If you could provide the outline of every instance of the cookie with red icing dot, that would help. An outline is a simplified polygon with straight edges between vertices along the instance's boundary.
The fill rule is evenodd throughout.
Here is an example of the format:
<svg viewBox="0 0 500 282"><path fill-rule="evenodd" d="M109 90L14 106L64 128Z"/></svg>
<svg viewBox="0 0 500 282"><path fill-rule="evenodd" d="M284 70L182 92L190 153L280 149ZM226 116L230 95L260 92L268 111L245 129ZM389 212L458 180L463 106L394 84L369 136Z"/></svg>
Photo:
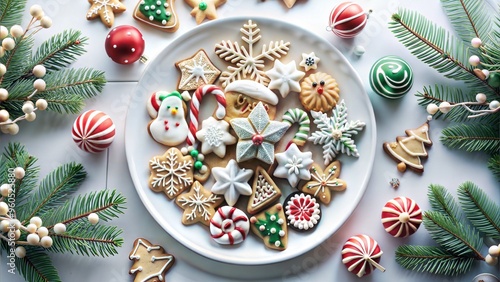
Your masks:
<svg viewBox="0 0 500 282"><path fill-rule="evenodd" d="M230 206L224 206L219 208L210 221L210 230L212 238L218 243L224 245L232 245L242 243L246 238L250 228L249 220L246 214L241 210L237 208Z"/></svg>
<svg viewBox="0 0 500 282"><path fill-rule="evenodd" d="M287 197L284 202L285 212L287 218L288 226L295 230L302 231L306 231L311 230L315 228L319 222L321 218L321 210L320 205L315 198L308 194L298 192L294 192Z"/></svg>
<svg viewBox="0 0 500 282"><path fill-rule="evenodd" d="M381 220L386 231L394 237L408 237L417 231L422 221L422 213L417 203L411 199L406 197L396 197L386 203L382 210Z"/></svg>
<svg viewBox="0 0 500 282"><path fill-rule="evenodd" d="M301 91L299 95L300 102L307 111L315 110L314 111L326 112L332 110L336 105L339 100L340 96L339 97L340 90L336 81L333 77L326 73L321 72L317 72L311 74L304 79L301 84Z"/></svg>

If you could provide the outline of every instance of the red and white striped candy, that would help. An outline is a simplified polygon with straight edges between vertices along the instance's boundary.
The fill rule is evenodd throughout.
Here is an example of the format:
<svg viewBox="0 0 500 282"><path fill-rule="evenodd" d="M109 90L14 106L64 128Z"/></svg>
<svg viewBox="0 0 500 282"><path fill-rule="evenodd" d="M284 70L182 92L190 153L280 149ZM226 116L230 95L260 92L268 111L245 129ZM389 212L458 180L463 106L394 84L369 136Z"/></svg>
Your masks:
<svg viewBox="0 0 500 282"><path fill-rule="evenodd" d="M368 236L363 234L362 234L351 237L347 240L342 249L342 261L349 271L355 273L359 277L369 274L376 268L383 272L386 270L379 264L380 258L383 253L378 244L375 240Z"/></svg>
<svg viewBox="0 0 500 282"><path fill-rule="evenodd" d="M417 231L422 221L422 212L416 202L409 198L403 197L396 197L386 203L382 210L381 220L386 231L394 237L408 237Z"/></svg>
<svg viewBox="0 0 500 282"><path fill-rule="evenodd" d="M72 134L73 139L80 148L86 152L95 153L101 152L111 145L115 135L115 125L109 116L101 111L93 110L89 110L78 116L73 125Z"/></svg>
<svg viewBox="0 0 500 282"><path fill-rule="evenodd" d="M196 133L198 130L199 125L198 121L200 104L202 99L204 95L209 94L214 94L218 105L216 112L216 118L220 119L224 118L226 114L226 101L224 93L222 89L214 85L204 85L197 88L193 96L190 105L190 115L189 132L186 140L187 144L191 146L195 146L196 142Z"/></svg>
<svg viewBox="0 0 500 282"><path fill-rule="evenodd" d="M329 21L329 25L333 32L338 36L342 38L351 38L355 36L360 33L366 24L368 18L367 13L364 12L362 7L357 4L350 2L342 2L333 8L331 12Z"/></svg>
<svg viewBox="0 0 500 282"><path fill-rule="evenodd" d="M157 116L159 108L161 104L160 96L169 94L168 92L164 91L157 91L152 94L147 102L147 109L149 116L153 119L155 119Z"/></svg>

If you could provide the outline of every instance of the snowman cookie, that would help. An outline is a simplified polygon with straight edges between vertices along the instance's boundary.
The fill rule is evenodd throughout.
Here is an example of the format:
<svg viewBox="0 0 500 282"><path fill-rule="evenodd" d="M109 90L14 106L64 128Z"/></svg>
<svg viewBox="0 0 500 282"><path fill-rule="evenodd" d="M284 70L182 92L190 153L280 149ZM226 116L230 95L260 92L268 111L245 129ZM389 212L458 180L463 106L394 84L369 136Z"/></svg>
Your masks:
<svg viewBox="0 0 500 282"><path fill-rule="evenodd" d="M180 144L185 141L188 134L188 125L186 119L187 108L179 92L175 91L171 93L158 96L161 103L156 118L151 121L148 125L148 132L155 141L166 146L175 146Z"/></svg>

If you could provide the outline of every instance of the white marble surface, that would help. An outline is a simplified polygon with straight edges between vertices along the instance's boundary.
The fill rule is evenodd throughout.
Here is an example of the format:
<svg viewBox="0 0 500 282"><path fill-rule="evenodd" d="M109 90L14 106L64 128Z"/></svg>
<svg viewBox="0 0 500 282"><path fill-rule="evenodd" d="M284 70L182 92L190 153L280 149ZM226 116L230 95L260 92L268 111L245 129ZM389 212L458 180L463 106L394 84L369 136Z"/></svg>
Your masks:
<svg viewBox="0 0 500 282"><path fill-rule="evenodd" d="M347 271L341 262L340 249L347 238L358 233L368 234L377 240L384 252L381 263L388 270L384 273L377 271L362 280L369 281L471 281L474 276L483 272L490 272L500 276L499 267L491 267L477 262L468 274L455 278L436 276L406 271L394 261L394 251L401 243L431 245L432 241L424 228L420 228L416 234L406 239L395 239L385 232L380 222L380 210L387 200L397 196L410 196L426 211L429 207L426 196L427 186L432 183L444 185L454 194L459 184L471 180L488 192L492 199L500 199L499 185L485 166L487 156L448 149L439 142L440 131L448 122L432 121L430 134L434 142L425 165L426 172L421 176L411 172L401 174L396 171L394 162L383 153L382 143L403 134L405 129L420 125L428 115L417 103L417 98L410 94L398 101L390 101L373 94L368 83L368 72L374 61L385 55L399 55L411 64L415 72L415 80L412 93L421 90L424 85L449 82L412 56L393 36L387 28L388 17L400 6L419 11L443 26L450 27L438 0L428 1L391 0L386 1L366 0L355 1L373 12L363 33L353 40L341 40L325 30L329 13L336 1L300 0L289 10L279 0L229 0L219 10L219 17L242 16L262 16L278 18L291 23L301 25L332 43L344 54L361 76L374 108L377 126L377 148L375 164L366 192L358 207L340 230L313 250L292 260L271 265L253 266L238 266L219 263L200 256L179 244L164 231L149 214L138 197L130 178L125 156L124 135L124 122L132 90L144 69L144 65L119 66L110 61L104 51L103 43L108 30L97 20L90 22L84 18L89 5L86 1L60 0L29 0L29 4L41 4L54 22L53 28L40 32L36 39L38 43L43 37L68 28L79 29L90 38L86 54L80 58L74 67L91 67L104 70L109 81L101 95L88 101L86 108L103 110L108 113L117 125L117 137L109 151L109 159L106 154L90 155L78 150L71 139L70 130L75 116L60 116L44 113L33 123L21 123L21 133L15 137L0 136L2 148L9 141L23 142L34 156L38 156L42 176L58 165L71 161L82 163L90 174L80 189L82 193L107 187L117 189L127 197L127 209L124 215L111 222L123 228L125 242L118 255L107 258L90 258L73 255L51 254L63 281L133 281L127 272L132 263L127 259L133 240L138 237L146 237L152 242L162 245L178 259L165 278L169 281L234 281L238 280L281 281L358 281L357 277ZM190 6L179 0L175 4L181 20L181 28L174 34L163 33L139 24L131 18L136 1L126 0L128 11L116 17L115 25L128 24L136 26L143 32L146 43L146 53L151 59L177 37L195 26L194 19L189 16ZM6 274L5 258L1 257L0 266L2 281L23 281L19 277ZM363 45L367 51L361 58L352 55L355 45ZM401 179L401 187L395 191L388 183L393 176Z"/></svg>

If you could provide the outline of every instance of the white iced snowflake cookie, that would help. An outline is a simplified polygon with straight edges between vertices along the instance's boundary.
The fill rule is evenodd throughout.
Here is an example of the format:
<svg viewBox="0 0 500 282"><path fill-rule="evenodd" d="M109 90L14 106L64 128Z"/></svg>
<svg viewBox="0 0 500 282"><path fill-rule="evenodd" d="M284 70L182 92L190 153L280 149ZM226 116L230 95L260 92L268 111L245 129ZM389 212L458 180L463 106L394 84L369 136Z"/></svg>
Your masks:
<svg viewBox="0 0 500 282"><path fill-rule="evenodd" d="M301 92L300 80L304 77L305 73L296 69L296 61L292 61L284 65L280 60L275 60L274 67L268 71L266 71L266 74L271 80L268 86L269 89L277 89L280 93L283 98L286 98L291 91L296 92Z"/></svg>
<svg viewBox="0 0 500 282"><path fill-rule="evenodd" d="M152 138L159 143L168 146L175 146L180 144L185 141L189 131L186 119L186 107L183 101L183 99L180 93L176 91L169 94L160 96L161 104L156 118L149 123L148 130Z"/></svg>
<svg viewBox="0 0 500 282"><path fill-rule="evenodd" d="M226 153L226 146L231 145L236 143L237 139L229 133L229 125L226 121L222 120L217 120L212 117L210 117L202 122L202 129L197 132L196 135L197 139L201 142L201 152L206 155L212 152L222 159Z"/></svg>
<svg viewBox="0 0 500 282"><path fill-rule="evenodd" d="M320 58L316 56L314 52L312 52L308 54L306 53L302 53L302 61L298 65L304 67L305 71L308 71L312 69L317 69Z"/></svg>
<svg viewBox="0 0 500 282"><path fill-rule="evenodd" d="M245 195L247 196L252 194L252 189L248 182L253 174L252 170L243 168L243 169L240 168L235 160L231 159L228 163L225 168L215 167L212 169L212 173L216 181L211 190L213 194L224 195L226 201L229 206L233 206L237 201L240 195Z"/></svg>
<svg viewBox="0 0 500 282"><path fill-rule="evenodd" d="M313 163L312 154L311 152L301 152L296 144L292 143L285 152L275 154L276 160L278 163L273 175L280 178L286 178L292 187L296 187L300 180L310 180L311 176L310 169Z"/></svg>

